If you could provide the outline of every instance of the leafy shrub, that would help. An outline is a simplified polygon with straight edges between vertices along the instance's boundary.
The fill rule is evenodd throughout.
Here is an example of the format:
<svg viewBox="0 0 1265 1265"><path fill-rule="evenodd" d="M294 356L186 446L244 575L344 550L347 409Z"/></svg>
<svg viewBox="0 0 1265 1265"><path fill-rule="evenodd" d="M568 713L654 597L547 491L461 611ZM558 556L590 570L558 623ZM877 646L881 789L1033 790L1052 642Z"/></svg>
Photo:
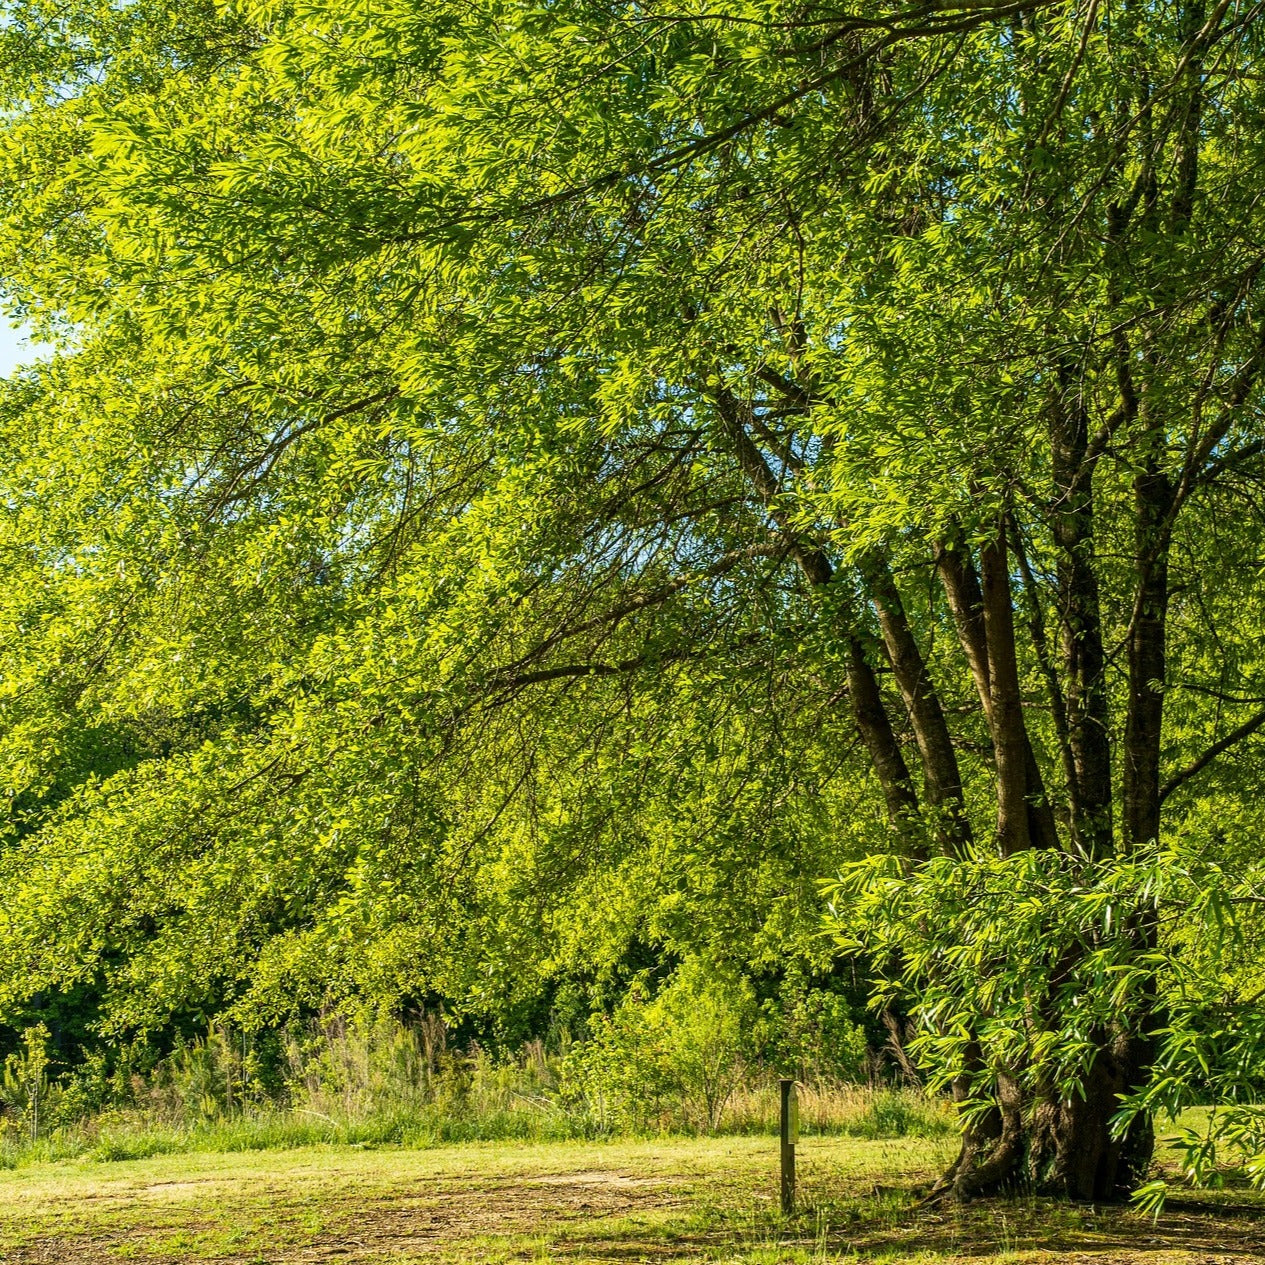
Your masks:
<svg viewBox="0 0 1265 1265"><path fill-rule="evenodd" d="M847 999L834 992L798 985L800 981L789 980L783 991L777 1025L780 1030L778 1043L781 1067L804 1080L853 1083L869 1079L870 1051L864 1026L855 1021Z"/></svg>
<svg viewBox="0 0 1265 1265"><path fill-rule="evenodd" d="M682 965L670 983L652 999L637 989L611 1016L597 1023L594 1040L574 1050L568 1065L568 1084L574 1096L582 1096L597 1118L610 1128L640 1130L682 1127L713 1132L719 1127L724 1109L740 1080L746 1060L754 1053L753 1040L758 1012L750 984L710 972L704 963L694 960Z"/></svg>
<svg viewBox="0 0 1265 1265"><path fill-rule="evenodd" d="M0 1079L0 1136L17 1133L26 1137L34 1144L43 1130L56 1121L62 1089L48 1074L51 1061L48 1052L49 1031L42 1023L24 1029L22 1051L7 1056Z"/></svg>

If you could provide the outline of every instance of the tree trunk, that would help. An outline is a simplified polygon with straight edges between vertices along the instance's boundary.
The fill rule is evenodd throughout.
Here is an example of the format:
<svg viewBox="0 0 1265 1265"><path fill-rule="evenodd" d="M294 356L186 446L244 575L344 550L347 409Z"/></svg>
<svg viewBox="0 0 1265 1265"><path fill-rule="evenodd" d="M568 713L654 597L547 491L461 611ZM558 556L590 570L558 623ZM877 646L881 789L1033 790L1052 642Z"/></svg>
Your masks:
<svg viewBox="0 0 1265 1265"><path fill-rule="evenodd" d="M1149 1118L1139 1117L1121 1139L1111 1136L1110 1121L1118 1107L1119 1097L1142 1080L1151 1054L1147 1044L1135 1038L1106 1042L1084 1080L1084 1096L1061 1100L1050 1096L1033 1109L1028 1164L1030 1183L1037 1192L1077 1200L1100 1202L1126 1199L1143 1177L1153 1154L1154 1130Z"/></svg>
<svg viewBox="0 0 1265 1265"><path fill-rule="evenodd" d="M1084 1095L1063 1100L1053 1093L1035 1095L1026 1102L1015 1077L1000 1076L996 1105L965 1123L960 1154L932 1191L931 1199L961 1201L1021 1191L1086 1202L1112 1202L1127 1199L1144 1175L1153 1155L1154 1133L1150 1118L1139 1117L1123 1138L1113 1138L1110 1125L1121 1096L1143 1080L1151 1055L1150 1044L1137 1038L1104 1035L1099 1053L1083 1080ZM966 1097L965 1082L955 1086L955 1099Z"/></svg>
<svg viewBox="0 0 1265 1265"><path fill-rule="evenodd" d="M966 542L958 532L955 539L938 544L935 551L936 564L964 653L967 659L990 734L995 733L987 635L981 586ZM1022 736L1025 790L1029 838L1035 846L1045 848L1059 846L1057 827L1038 761L1025 725Z"/></svg>
<svg viewBox="0 0 1265 1265"><path fill-rule="evenodd" d="M988 712L991 723L997 782L997 840L1004 856L1031 846L1027 792L1028 739L1022 713L1004 522L999 522L996 536L980 549L982 604L988 656L991 696Z"/></svg>
<svg viewBox="0 0 1265 1265"><path fill-rule="evenodd" d="M919 816L918 800L909 771L883 702L877 679L866 657L862 642L850 632L847 637L848 654L847 663L848 695L854 719L882 789L889 819L908 850L918 856L923 852L915 830L910 833Z"/></svg>
<svg viewBox="0 0 1265 1265"><path fill-rule="evenodd" d="M1093 483L1096 459L1089 456L1088 419L1072 367L1063 366L1049 410L1053 481L1058 492L1050 527L1059 550L1058 571L1059 616L1071 767L1068 771L1068 793L1073 841L1078 850L1090 857L1108 856L1113 846L1110 723L1100 600L1095 553ZM1130 408L1131 391L1126 391L1122 408Z"/></svg>
<svg viewBox="0 0 1265 1265"><path fill-rule="evenodd" d="M954 852L972 838L965 811L962 782L952 741L938 694L908 620L898 588L887 561L876 549L860 560L859 568L875 611L880 631L915 737L924 771L927 803L934 820L934 826L941 848Z"/></svg>
<svg viewBox="0 0 1265 1265"><path fill-rule="evenodd" d="M1137 561L1139 576L1135 611L1128 638L1129 695L1124 748L1123 786L1125 841L1130 850L1158 839L1160 822L1160 762L1166 664L1165 626L1169 599L1168 558L1171 536L1172 487L1167 476L1153 465L1135 479Z"/></svg>

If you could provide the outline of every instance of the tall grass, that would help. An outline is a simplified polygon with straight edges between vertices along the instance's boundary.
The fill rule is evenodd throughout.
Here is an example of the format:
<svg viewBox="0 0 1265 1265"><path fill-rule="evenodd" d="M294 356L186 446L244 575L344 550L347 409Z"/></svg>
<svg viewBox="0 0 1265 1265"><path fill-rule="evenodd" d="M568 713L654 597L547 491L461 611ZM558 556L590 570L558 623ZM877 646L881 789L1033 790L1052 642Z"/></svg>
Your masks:
<svg viewBox="0 0 1265 1265"><path fill-rule="evenodd" d="M811 1081L798 1084L800 1131L803 1136L850 1136L869 1139L943 1136L956 1132L957 1124L950 1104L912 1089L865 1086L826 1081ZM776 1079L767 1076L740 1085L726 1106L718 1132L733 1134L767 1134L779 1131L780 1090Z"/></svg>
<svg viewBox="0 0 1265 1265"><path fill-rule="evenodd" d="M122 1160L193 1150L228 1152L325 1144L418 1147L482 1140L561 1141L631 1133L712 1132L753 1134L777 1131L779 1090L773 1073L754 1064L733 1068L733 1088L718 1114L701 1113L684 1084L666 1098L661 1084L637 1114L612 1115L583 1046L551 1052L539 1041L527 1043L513 1058L496 1059L477 1047L453 1049L442 1024L432 1017L408 1024L388 1019L355 1023L333 1018L282 1033L269 1044L259 1044L223 1028L212 1029L205 1038L180 1047L146 1073L115 1086L112 1104L95 1110L75 1109L76 1094L51 1083L44 1089L44 1127L33 1131L12 1102L0 1121L0 1167L57 1159ZM800 1088L802 1132L877 1137L939 1134L953 1129L951 1115L943 1106L909 1090L872 1089L820 1080ZM628 1094L626 1068L619 1091Z"/></svg>

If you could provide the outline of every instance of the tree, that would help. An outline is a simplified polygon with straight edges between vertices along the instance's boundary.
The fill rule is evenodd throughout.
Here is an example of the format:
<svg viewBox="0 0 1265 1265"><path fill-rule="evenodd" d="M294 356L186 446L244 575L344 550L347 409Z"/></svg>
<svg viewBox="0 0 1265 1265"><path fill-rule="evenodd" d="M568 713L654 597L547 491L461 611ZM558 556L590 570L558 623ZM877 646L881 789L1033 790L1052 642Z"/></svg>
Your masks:
<svg viewBox="0 0 1265 1265"><path fill-rule="evenodd" d="M830 839L835 857L886 857L838 889L840 915L907 987L940 989L919 1049L964 1103L964 1148L943 1189L964 1198L1020 1179L1082 1198L1111 1198L1136 1182L1150 1156L1149 1085L1176 1007L1163 884L1181 827L1236 892L1244 843L1209 829L1226 798L1251 817L1232 763L1265 724L1257 680L1262 226L1253 181L1262 120L1254 11L1226 0L889 6L595 4L155 7L18 7L8 28L5 267L17 310L65 339L67 354L7 388L6 764L13 805L10 999L107 969L118 1022L144 1024L214 987L261 1012L332 989L400 992L424 974L454 996L487 997L489 957L530 991L562 943L599 951L537 893L543 867L584 907L612 873L654 888L656 839L688 888ZM67 737L87 725L138 734L129 768L56 799ZM973 884L1001 903L969 973L952 957L970 931L953 901ZM895 923L872 898L896 891L923 919ZM1015 882L1041 910L1006 927ZM1088 997L1099 1020L1058 1053ZM1109 1123L1123 1101L1137 1106L1122 1137ZM685 806L720 837L692 840ZM671 899L649 921L666 938Z"/></svg>

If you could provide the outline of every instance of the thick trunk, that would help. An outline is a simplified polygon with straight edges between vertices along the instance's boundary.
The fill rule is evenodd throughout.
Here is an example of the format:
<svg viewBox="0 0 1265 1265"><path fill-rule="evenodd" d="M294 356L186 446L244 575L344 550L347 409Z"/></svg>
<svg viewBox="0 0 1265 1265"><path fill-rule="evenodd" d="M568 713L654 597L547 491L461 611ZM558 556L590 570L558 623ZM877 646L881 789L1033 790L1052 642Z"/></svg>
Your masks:
<svg viewBox="0 0 1265 1265"><path fill-rule="evenodd" d="M1121 1095L1143 1081L1151 1053L1148 1044L1135 1038L1104 1038L1097 1057L1083 1080L1083 1094L1065 1100L1050 1093L1026 1102L1014 1077L1000 1077L996 1104L986 1112L973 1115L964 1127L962 1145L957 1158L932 1191L932 1198L961 1201L1019 1191L1089 1202L1109 1202L1127 1199L1145 1174L1153 1153L1154 1133L1150 1120L1141 1116L1122 1138L1114 1138L1110 1125ZM955 1097L964 1098L964 1088L955 1086Z"/></svg>
<svg viewBox="0 0 1265 1265"><path fill-rule="evenodd" d="M1112 799L1109 713L1101 614L1094 544L1093 460L1089 455L1088 419L1071 369L1063 373L1048 413L1054 480L1058 494L1052 517L1052 533L1059 550L1058 587L1067 735L1071 758L1069 774L1069 813L1074 843L1080 851L1091 857L1107 855L1112 847Z"/></svg>
<svg viewBox="0 0 1265 1265"><path fill-rule="evenodd" d="M1004 856L1031 846L1027 794L1028 739L1023 718L1015 640L1013 610L1004 527L1000 525L996 534L980 551L981 592L988 653L990 684L990 716L996 769L997 793L997 840Z"/></svg>
<svg viewBox="0 0 1265 1265"><path fill-rule="evenodd" d="M1018 1083L1010 1076L1000 1076L996 1103L986 1112L972 1115L965 1124L962 1145L955 1163L942 1178L933 1193L964 1202L974 1198L1008 1191L1019 1188L1027 1138L1022 1097ZM956 1085L955 1098L964 1098L963 1086Z"/></svg>
<svg viewBox="0 0 1265 1265"><path fill-rule="evenodd" d="M1029 1182L1038 1192L1076 1200L1103 1201L1125 1199L1140 1182L1150 1162L1155 1141L1151 1120L1140 1116L1122 1138L1113 1138L1109 1122L1119 1106L1119 1097L1142 1081L1151 1054L1145 1043L1135 1038L1107 1042L1084 1079L1084 1095L1068 1099L1047 1098L1033 1108L1027 1163Z"/></svg>
<svg viewBox="0 0 1265 1265"><path fill-rule="evenodd" d="M1165 631L1169 598L1168 559L1171 531L1172 488L1168 477L1153 465L1135 480L1137 568L1138 576L1134 614L1128 640L1129 687L1123 771L1123 812L1127 847L1135 848L1158 838L1160 822L1160 765L1166 656Z"/></svg>
<svg viewBox="0 0 1265 1265"><path fill-rule="evenodd" d="M963 651L968 663L984 715L990 727L990 734L995 734L987 632L980 582L967 545L960 537L936 547L936 564ZM1025 726L1022 733L1025 794L1029 838L1038 847L1058 847L1057 826L1038 762Z"/></svg>

